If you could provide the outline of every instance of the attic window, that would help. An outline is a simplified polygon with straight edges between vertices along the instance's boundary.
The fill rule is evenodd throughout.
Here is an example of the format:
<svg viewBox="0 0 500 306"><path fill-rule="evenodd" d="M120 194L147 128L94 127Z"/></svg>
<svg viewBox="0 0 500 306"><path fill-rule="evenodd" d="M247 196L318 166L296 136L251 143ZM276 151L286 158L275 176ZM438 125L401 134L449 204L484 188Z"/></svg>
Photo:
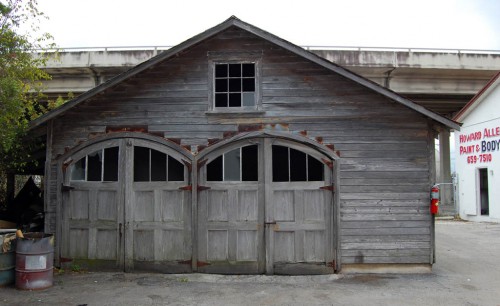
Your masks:
<svg viewBox="0 0 500 306"><path fill-rule="evenodd" d="M214 71L214 104L215 108L243 108L248 107L255 108L256 104L256 76L255 63L216 63Z"/></svg>
<svg viewBox="0 0 500 306"><path fill-rule="evenodd" d="M207 115L211 114L215 115L228 113L232 113L236 114L241 113L252 113L259 114L264 113L262 106L262 94L261 90L262 82L262 64L263 50L225 50L223 51L207 51L209 92L208 99L208 110Z"/></svg>

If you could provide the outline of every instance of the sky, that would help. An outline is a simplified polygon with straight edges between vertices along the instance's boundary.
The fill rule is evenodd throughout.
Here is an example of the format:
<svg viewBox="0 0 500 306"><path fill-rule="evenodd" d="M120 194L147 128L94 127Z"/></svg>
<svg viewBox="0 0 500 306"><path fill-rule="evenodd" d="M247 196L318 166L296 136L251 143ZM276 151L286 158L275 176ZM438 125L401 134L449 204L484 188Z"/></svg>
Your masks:
<svg viewBox="0 0 500 306"><path fill-rule="evenodd" d="M53 35L58 46L62 48L76 47L173 46L222 22L233 15L242 20L300 46L338 46L455 49L484 50L500 50L500 0L329 0L309 0L305 1L291 0L253 0L249 1L227 0L162 0L39 0L39 9L50 18L41 24L42 30Z"/></svg>

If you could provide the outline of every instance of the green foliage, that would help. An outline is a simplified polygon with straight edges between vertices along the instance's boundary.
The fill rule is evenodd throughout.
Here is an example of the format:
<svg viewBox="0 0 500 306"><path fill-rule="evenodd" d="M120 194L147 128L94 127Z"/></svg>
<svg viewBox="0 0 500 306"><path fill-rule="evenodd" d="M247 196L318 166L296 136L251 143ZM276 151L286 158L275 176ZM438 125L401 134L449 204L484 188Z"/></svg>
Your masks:
<svg viewBox="0 0 500 306"><path fill-rule="evenodd" d="M83 271L82 270L82 269L80 265L76 264L72 264L70 268L72 272L78 273Z"/></svg>
<svg viewBox="0 0 500 306"><path fill-rule="evenodd" d="M0 0L0 195L4 195L6 171L14 172L21 171L31 159L29 155L33 148L40 145L25 137L29 122L41 115L57 104L39 103L43 100L42 87L42 81L50 79L49 75L42 69L50 56L54 56L55 52L47 52L55 47L51 35L46 33L40 33L39 22L47 17L37 9L37 0Z"/></svg>
<svg viewBox="0 0 500 306"><path fill-rule="evenodd" d="M11 150L15 142L19 140L19 136L26 130L29 121L39 116L46 111L48 107L41 107L38 102L42 96L41 89L41 81L50 79L49 75L38 67L43 67L48 59L49 54L42 51L54 47L51 36L46 33L39 34L39 25L40 18L44 18L44 14L38 11L36 0L9 0L0 2L0 115L0 154ZM21 26L29 29L27 33L22 33ZM34 56L34 51L41 51Z"/></svg>

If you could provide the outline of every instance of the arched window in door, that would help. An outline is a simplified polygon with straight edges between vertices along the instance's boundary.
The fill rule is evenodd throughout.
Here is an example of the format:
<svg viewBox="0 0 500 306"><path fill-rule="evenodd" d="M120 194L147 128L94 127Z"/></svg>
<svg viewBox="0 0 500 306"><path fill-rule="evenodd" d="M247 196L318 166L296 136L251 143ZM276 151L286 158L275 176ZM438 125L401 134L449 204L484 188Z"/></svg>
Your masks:
<svg viewBox="0 0 500 306"><path fill-rule="evenodd" d="M71 181L95 181L99 182L108 181L118 181L118 162L119 150L118 146L102 149L96 151L83 157L71 166Z"/></svg>
<svg viewBox="0 0 500 306"><path fill-rule="evenodd" d="M142 146L134 146L134 182L143 182L166 181L184 181L184 165L174 158L162 152Z"/></svg>
<svg viewBox="0 0 500 306"><path fill-rule="evenodd" d="M258 181L258 145L248 145L226 152L210 162L207 166L207 181Z"/></svg>
<svg viewBox="0 0 500 306"><path fill-rule="evenodd" d="M295 149L284 146L276 145L272 145L272 158L273 182L319 181L324 181L324 170L323 163L311 156Z"/></svg>

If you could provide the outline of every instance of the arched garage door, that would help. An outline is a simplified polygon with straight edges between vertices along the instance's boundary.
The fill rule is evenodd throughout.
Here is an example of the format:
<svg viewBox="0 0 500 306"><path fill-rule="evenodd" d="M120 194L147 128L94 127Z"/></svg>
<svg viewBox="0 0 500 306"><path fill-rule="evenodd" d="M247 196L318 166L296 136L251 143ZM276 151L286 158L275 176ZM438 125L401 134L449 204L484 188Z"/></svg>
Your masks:
<svg viewBox="0 0 500 306"><path fill-rule="evenodd" d="M202 272L223 273L313 274L334 273L332 263L334 259L333 238L332 171L328 166L329 161L324 155L306 146L275 138L262 138L242 141L229 145L208 154L203 161L199 172L198 233L198 270Z"/></svg>
<svg viewBox="0 0 500 306"><path fill-rule="evenodd" d="M171 272L191 272L191 211L190 192L183 189L188 183L189 173L180 153L162 144L137 138L122 138L100 142L87 147L73 154L66 168L63 191L61 241L61 260L96 268L108 268L130 270L149 270Z"/></svg>

